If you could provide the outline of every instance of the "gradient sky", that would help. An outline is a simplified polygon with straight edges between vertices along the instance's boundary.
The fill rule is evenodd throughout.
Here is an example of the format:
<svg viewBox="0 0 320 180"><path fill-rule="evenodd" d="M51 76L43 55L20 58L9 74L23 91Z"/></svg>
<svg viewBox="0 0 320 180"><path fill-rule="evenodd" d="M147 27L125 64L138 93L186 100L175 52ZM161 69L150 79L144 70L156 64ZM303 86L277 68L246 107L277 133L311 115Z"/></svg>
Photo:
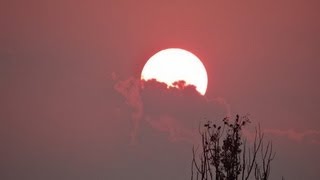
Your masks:
<svg viewBox="0 0 320 180"><path fill-rule="evenodd" d="M0 8L0 180L27 179L67 180L78 179L101 179L120 180L124 179L183 180L190 178L192 151L195 137L193 131L204 117L218 122L227 114L249 114L254 125L260 123L268 140L272 140L277 154L272 166L271 179L279 179L283 176L289 180L319 179L320 147L320 82L320 24L319 1L305 0L232 1L150 0L132 1L118 0L64 1L30 0L1 0ZM159 50L172 47L183 48L196 54L203 62L208 71L209 81L206 97L196 95L192 88L178 96L176 92L165 90L161 84L151 82L143 91L139 85L140 73L146 60Z"/></svg>

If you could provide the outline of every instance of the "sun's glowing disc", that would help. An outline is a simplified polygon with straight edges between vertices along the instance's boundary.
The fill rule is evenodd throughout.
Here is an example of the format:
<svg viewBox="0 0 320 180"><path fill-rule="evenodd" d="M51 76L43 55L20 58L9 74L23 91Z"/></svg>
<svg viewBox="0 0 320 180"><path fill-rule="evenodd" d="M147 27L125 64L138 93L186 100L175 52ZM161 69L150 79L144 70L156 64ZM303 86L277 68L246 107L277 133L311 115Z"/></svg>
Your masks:
<svg viewBox="0 0 320 180"><path fill-rule="evenodd" d="M185 81L187 85L195 85L196 89L200 94L204 95L206 92L208 81L207 73L205 68L199 58L190 52L182 49L176 48L171 48L162 50L155 54L148 60L143 69L141 75L141 79L146 80L155 79L160 82L166 83L169 86L173 86L172 84L177 81L181 80Z"/></svg>

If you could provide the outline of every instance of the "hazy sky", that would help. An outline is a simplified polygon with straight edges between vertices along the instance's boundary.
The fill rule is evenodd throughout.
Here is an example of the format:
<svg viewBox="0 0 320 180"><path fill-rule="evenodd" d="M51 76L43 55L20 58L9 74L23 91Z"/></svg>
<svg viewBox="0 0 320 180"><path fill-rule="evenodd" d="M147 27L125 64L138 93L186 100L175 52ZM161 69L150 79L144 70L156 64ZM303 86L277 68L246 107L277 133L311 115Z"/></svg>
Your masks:
<svg viewBox="0 0 320 180"><path fill-rule="evenodd" d="M273 141L276 155L271 174L272 179L279 179L283 176L289 180L320 179L319 165L320 161L320 82L320 24L319 1L303 0L233 1L159 0L155 1L95 0L88 1L2 0L0 6L0 180L29 179L75 180L84 179L102 179L119 180L126 179L181 180L190 179L192 148L197 138L193 133L203 118L219 121L227 114L249 114L254 125L260 123L266 134L266 139ZM195 94L193 88L179 93L166 91L160 84L152 83L142 91L139 80L141 71L148 58L158 51L170 47L178 47L191 51L202 60L208 72L208 89L205 97Z"/></svg>

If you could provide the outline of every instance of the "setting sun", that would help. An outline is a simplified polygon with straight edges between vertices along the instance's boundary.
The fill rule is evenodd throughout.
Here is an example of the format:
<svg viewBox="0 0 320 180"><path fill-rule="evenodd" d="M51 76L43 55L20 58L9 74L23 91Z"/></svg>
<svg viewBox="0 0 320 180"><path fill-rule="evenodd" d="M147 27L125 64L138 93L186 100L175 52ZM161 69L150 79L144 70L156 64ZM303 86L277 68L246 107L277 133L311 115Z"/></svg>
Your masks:
<svg viewBox="0 0 320 180"><path fill-rule="evenodd" d="M160 51L152 56L147 62L144 67L141 74L141 79L145 80L156 79L157 81L166 83L169 86L174 86L173 83L181 80L185 81L187 85L194 85L200 94L204 95L206 92L208 81L207 73L205 68L200 59L190 52L182 49L176 48L171 48Z"/></svg>

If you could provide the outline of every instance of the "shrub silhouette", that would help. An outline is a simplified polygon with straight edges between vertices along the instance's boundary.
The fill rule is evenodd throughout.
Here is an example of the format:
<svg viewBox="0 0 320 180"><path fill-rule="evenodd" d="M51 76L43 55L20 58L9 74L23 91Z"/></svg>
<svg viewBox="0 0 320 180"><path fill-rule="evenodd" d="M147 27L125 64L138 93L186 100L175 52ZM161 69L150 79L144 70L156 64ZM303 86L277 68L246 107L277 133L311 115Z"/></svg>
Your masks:
<svg viewBox="0 0 320 180"><path fill-rule="evenodd" d="M272 147L272 143L268 142L264 147L264 135L261 131L259 126L255 130L254 140L250 148L248 145L246 138L243 136L242 131L245 126L250 123L248 116L242 116L236 115L235 119L232 123L229 118L223 118L223 126L218 126L210 121L201 128L198 129L201 136L201 148L198 153L193 147L193 155L191 175L191 180L195 179L198 180L239 180L237 179L246 180L250 179L263 180L267 180L269 177L271 166L271 162L274 158L275 154Z"/></svg>

